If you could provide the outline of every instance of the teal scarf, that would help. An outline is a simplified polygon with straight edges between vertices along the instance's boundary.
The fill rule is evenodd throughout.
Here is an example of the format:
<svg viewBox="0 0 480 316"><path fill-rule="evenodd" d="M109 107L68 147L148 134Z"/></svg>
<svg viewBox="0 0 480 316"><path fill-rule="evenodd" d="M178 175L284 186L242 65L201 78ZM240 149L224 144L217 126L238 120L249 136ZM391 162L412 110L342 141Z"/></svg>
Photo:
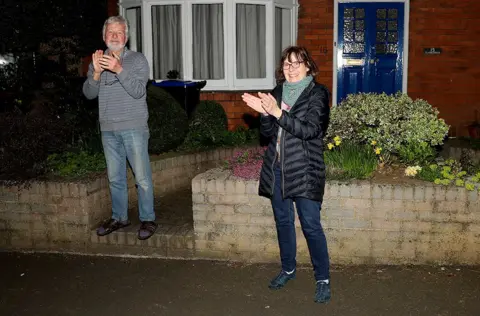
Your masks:
<svg viewBox="0 0 480 316"><path fill-rule="evenodd" d="M313 79L314 78L310 75L309 75L297 82L291 83L287 81L283 82L282 100L284 103L291 107L293 107L295 103L298 99L301 94L304 90L310 83Z"/></svg>

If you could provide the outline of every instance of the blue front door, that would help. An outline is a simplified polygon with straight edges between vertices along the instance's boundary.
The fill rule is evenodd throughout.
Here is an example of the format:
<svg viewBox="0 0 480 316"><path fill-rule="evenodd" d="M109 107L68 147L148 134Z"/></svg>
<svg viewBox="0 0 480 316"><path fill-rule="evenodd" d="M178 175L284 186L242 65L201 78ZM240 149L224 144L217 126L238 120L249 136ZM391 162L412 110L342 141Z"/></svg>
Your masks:
<svg viewBox="0 0 480 316"><path fill-rule="evenodd" d="M337 103L341 102L349 94L363 92L385 93L391 94L402 90L404 22L404 3L340 3L338 13L338 32L337 47L338 51L337 66Z"/></svg>

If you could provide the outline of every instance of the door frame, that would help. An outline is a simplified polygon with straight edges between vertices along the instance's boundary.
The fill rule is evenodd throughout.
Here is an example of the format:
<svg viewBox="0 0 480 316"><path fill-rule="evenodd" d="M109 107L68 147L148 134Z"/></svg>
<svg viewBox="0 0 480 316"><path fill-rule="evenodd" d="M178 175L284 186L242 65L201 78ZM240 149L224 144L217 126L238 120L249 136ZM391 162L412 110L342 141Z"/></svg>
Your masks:
<svg viewBox="0 0 480 316"><path fill-rule="evenodd" d="M402 92L407 94L408 76L408 68L409 36L410 7L410 0L334 0L334 25L333 48L333 65L332 102L332 106L337 106L337 93L338 81L337 74L339 56L342 52L338 51L337 43L338 39L338 9L340 3L375 3L379 2L390 3L404 3L404 28L403 51L402 53L403 57L402 91Z"/></svg>

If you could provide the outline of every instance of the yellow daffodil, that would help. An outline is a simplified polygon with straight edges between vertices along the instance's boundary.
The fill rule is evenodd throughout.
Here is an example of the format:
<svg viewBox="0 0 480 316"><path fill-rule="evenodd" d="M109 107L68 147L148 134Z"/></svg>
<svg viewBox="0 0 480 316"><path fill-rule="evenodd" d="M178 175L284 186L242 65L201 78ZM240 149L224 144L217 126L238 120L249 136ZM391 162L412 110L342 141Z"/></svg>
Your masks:
<svg viewBox="0 0 480 316"><path fill-rule="evenodd" d="M335 145L338 146L342 143L341 142L340 140L336 141L335 140Z"/></svg>
<svg viewBox="0 0 480 316"><path fill-rule="evenodd" d="M336 136L332 139L336 142L341 142L341 138L338 136Z"/></svg>
<svg viewBox="0 0 480 316"><path fill-rule="evenodd" d="M377 141L373 140L371 142L372 147L373 145L374 147L377 143Z"/></svg>
<svg viewBox="0 0 480 316"><path fill-rule="evenodd" d="M329 150L331 150L336 146L334 144L330 143L327 144Z"/></svg>
<svg viewBox="0 0 480 316"><path fill-rule="evenodd" d="M375 148L375 152L377 155L381 155L380 154L382 150L382 148L378 147Z"/></svg>

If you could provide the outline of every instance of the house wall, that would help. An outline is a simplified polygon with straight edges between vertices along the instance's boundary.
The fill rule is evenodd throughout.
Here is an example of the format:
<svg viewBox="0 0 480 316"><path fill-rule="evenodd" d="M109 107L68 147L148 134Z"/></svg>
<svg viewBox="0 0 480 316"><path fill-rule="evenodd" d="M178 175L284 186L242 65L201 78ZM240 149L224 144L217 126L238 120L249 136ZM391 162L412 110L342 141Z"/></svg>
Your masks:
<svg viewBox="0 0 480 316"><path fill-rule="evenodd" d="M476 89L480 84L480 67L475 59L477 48L480 44L478 38L480 34L480 1L476 0L411 0L410 17L410 33L408 77L408 93L411 97L424 99L440 110L440 114L452 127L450 132L452 136L467 136L466 126L475 119L475 109L480 110L480 89ZM297 44L305 47L310 51L320 68L320 73L316 80L326 85L332 92L333 72L333 24L334 0L299 0L300 7ZM242 114L251 113L240 97L243 92L202 92L201 99L216 100L224 106L228 116L230 129L245 124ZM423 55L423 48L436 47L443 49L441 55ZM118 13L116 0L109 0L109 14Z"/></svg>

